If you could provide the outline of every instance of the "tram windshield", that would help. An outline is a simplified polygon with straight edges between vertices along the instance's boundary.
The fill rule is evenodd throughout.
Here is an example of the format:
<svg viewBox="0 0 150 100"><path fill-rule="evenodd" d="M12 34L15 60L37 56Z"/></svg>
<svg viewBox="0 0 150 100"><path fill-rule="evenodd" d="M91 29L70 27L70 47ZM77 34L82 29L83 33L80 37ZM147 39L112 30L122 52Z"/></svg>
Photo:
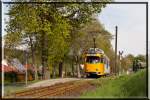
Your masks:
<svg viewBox="0 0 150 100"><path fill-rule="evenodd" d="M97 56L87 56L86 61L88 63L102 63L103 61L103 59Z"/></svg>

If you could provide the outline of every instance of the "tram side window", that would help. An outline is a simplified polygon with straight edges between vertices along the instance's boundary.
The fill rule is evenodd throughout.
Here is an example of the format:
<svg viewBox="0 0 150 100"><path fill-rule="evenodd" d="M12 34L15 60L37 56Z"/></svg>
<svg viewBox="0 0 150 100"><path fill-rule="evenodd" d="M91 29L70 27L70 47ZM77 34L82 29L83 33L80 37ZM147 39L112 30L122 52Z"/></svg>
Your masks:
<svg viewBox="0 0 150 100"><path fill-rule="evenodd" d="M103 63L104 63L104 58L100 58L100 62Z"/></svg>
<svg viewBox="0 0 150 100"><path fill-rule="evenodd" d="M106 59L106 64L108 70L109 64L108 59L107 61Z"/></svg>

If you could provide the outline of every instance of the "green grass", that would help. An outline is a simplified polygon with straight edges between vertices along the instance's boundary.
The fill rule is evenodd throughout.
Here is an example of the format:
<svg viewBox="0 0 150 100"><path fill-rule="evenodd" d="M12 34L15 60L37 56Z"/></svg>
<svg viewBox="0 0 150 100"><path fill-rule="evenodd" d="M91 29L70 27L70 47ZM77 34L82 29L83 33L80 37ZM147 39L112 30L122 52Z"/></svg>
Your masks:
<svg viewBox="0 0 150 100"><path fill-rule="evenodd" d="M12 86L8 85L10 86L5 86L4 89L4 94L5 96L11 94L9 93L13 93L19 91L25 90L25 86Z"/></svg>
<svg viewBox="0 0 150 100"><path fill-rule="evenodd" d="M94 81L93 80L93 84L97 85L97 87L95 91L90 91L85 93L80 97L95 97L106 98L104 97L109 98L109 97L111 98L115 97L119 98L122 97L120 98L137 97L146 97L146 71L144 70L143 70L139 71L139 72L128 75L119 76L115 77L103 78L98 79Z"/></svg>

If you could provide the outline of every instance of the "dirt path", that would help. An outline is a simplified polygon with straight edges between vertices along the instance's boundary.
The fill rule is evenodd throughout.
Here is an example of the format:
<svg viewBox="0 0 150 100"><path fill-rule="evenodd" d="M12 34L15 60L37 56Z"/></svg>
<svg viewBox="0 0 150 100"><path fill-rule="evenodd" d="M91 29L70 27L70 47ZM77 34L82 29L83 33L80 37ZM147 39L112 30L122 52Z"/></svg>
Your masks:
<svg viewBox="0 0 150 100"><path fill-rule="evenodd" d="M51 79L42 81L35 83L32 84L27 86L26 88L30 88L41 87L50 86L55 84L68 82L72 81L81 80L81 78L60 78L58 79Z"/></svg>

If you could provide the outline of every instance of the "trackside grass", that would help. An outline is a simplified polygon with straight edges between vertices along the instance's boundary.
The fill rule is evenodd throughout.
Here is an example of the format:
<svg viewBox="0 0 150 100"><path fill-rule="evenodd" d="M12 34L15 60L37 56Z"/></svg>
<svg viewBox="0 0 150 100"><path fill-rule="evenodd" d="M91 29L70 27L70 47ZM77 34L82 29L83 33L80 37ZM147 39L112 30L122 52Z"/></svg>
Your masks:
<svg viewBox="0 0 150 100"><path fill-rule="evenodd" d="M5 83L4 88L4 95L8 95L8 94L20 91L26 90L29 88L26 88L25 82L19 82L13 83L3 82ZM28 85L41 81L42 80L34 80L32 81L28 81Z"/></svg>
<svg viewBox="0 0 150 100"><path fill-rule="evenodd" d="M105 78L101 78L94 81L92 83L96 85L97 88L93 91L88 91L81 95L81 97L87 97L85 98L89 97L96 98L94 97L103 98L115 98L113 97L122 98L126 98L130 97L130 98L134 97L138 98L137 97L141 98L146 97L146 72L145 70L141 70L135 73L133 73L129 75L118 76Z"/></svg>

